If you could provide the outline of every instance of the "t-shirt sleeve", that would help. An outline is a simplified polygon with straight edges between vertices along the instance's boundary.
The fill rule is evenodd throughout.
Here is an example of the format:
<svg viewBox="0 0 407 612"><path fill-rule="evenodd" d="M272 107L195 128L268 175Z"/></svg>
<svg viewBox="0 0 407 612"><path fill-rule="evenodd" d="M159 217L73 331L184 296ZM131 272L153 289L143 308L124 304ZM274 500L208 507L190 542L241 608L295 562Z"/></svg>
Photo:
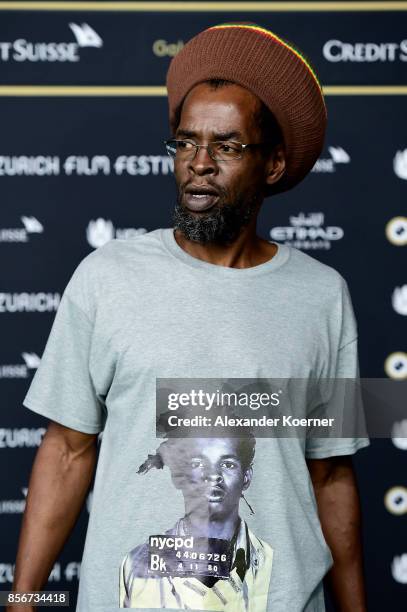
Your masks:
<svg viewBox="0 0 407 612"><path fill-rule="evenodd" d="M369 445L370 441L367 434L365 418L360 391L359 376L357 325L347 283L342 279L340 298L337 307L340 327L338 347L327 371L331 383L336 384L338 395L342 394L345 402L350 402L338 416L343 418L346 437L328 437L324 438L312 437L307 438L305 448L305 458L320 459L336 456L354 454L360 449ZM341 383L340 379L348 379ZM327 416L333 416L332 412Z"/></svg>
<svg viewBox="0 0 407 612"><path fill-rule="evenodd" d="M74 273L63 294L39 365L23 402L24 407L70 428L86 433L98 433L104 429L104 405L97 393L92 380L89 367L89 360L92 343L93 325L89 305L89 300L86 296L86 275L87 263L83 259Z"/></svg>

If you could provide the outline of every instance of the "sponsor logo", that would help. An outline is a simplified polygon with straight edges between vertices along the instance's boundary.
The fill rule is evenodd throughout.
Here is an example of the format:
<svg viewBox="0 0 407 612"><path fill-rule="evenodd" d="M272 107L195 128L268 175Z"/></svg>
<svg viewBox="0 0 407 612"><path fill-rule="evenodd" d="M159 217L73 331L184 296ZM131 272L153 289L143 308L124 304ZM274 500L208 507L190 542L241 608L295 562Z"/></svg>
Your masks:
<svg viewBox="0 0 407 612"><path fill-rule="evenodd" d="M24 447L31 448L40 446L43 437L46 431L46 428L0 428L0 448L20 448Z"/></svg>
<svg viewBox="0 0 407 612"><path fill-rule="evenodd" d="M360 42L352 43L341 41L336 39L332 39L325 42L322 49L323 57L328 61L332 63L347 62L366 63L381 62L407 61L407 39L402 40L400 43L394 42Z"/></svg>
<svg viewBox="0 0 407 612"><path fill-rule="evenodd" d="M403 285L403 286L395 288L392 295L392 305L394 309L398 314L407 316L407 285Z"/></svg>
<svg viewBox="0 0 407 612"><path fill-rule="evenodd" d="M169 43L163 39L159 39L154 42L152 48L154 55L158 57L173 57L183 48L184 44L183 40L178 40L177 43Z"/></svg>
<svg viewBox="0 0 407 612"><path fill-rule="evenodd" d="M407 217L398 216L393 218L386 224L385 231L386 236L389 241L396 246L403 246L407 245Z"/></svg>
<svg viewBox="0 0 407 612"><path fill-rule="evenodd" d="M106 155L96 155L92 156L80 155L71 155L65 158L44 155L32 156L21 155L17 156L8 156L0 155L0 176L16 177L23 176L57 176L61 175L70 176L97 176L102 175L129 176L168 175L174 171L174 160L167 155L143 155L120 155L112 159Z"/></svg>
<svg viewBox="0 0 407 612"><path fill-rule="evenodd" d="M407 418L399 422L395 422L392 427L391 437L394 445L398 448L402 450L407 450Z"/></svg>
<svg viewBox="0 0 407 612"><path fill-rule="evenodd" d="M323 212L306 213L301 212L297 215L291 215L289 218L290 226L275 227L270 230L270 238L278 242L283 242L299 249L308 250L322 249L327 250L331 248L331 243L342 239L344 235L344 229L338 226L329 226L325 225L325 216Z"/></svg>
<svg viewBox="0 0 407 612"><path fill-rule="evenodd" d="M96 33L94 29L90 27L88 23L83 23L79 25L73 22L70 22L69 26L73 33L76 39L79 46L83 48L88 47L101 48L103 45L103 41L100 36Z"/></svg>
<svg viewBox="0 0 407 612"><path fill-rule="evenodd" d="M397 152L393 160L393 169L395 174L401 179L407 180L407 148L402 151L397 151Z"/></svg>
<svg viewBox="0 0 407 612"><path fill-rule="evenodd" d="M173 171L173 160L167 155L134 155L130 156L120 155L112 161L107 155L99 155L91 157L70 155L63 163L63 168L65 175L90 176L96 176L100 174L108 176L112 174L117 176L126 175L132 176L161 175L167 175Z"/></svg>
<svg viewBox="0 0 407 612"><path fill-rule="evenodd" d="M391 513L395 515L402 515L407 513L407 488L400 486L395 486L388 490L385 495L384 499L384 503L387 510Z"/></svg>
<svg viewBox="0 0 407 612"><path fill-rule="evenodd" d="M93 248L97 248L105 244L109 241L115 238L120 239L130 239L148 232L146 228L115 228L111 220L100 218L89 221L86 232L87 241Z"/></svg>
<svg viewBox="0 0 407 612"><path fill-rule="evenodd" d="M47 293L43 292L35 293L10 293L0 292L0 313L33 312L49 312L56 311L60 302L60 293Z"/></svg>
<svg viewBox="0 0 407 612"><path fill-rule="evenodd" d="M329 146L328 150L330 157L323 158L319 158L314 165L311 172L318 173L332 173L336 172L336 166L339 164L345 164L350 163L351 159L348 153L341 147L337 147Z"/></svg>
<svg viewBox="0 0 407 612"><path fill-rule="evenodd" d="M79 579L81 564L82 563L74 561L75 562L70 562L65 565L61 565L61 563L55 563L50 573L48 580L50 582L61 582L61 580L65 580L71 582ZM0 563L0 584L12 583L14 578L14 571L15 565L8 563Z"/></svg>
<svg viewBox="0 0 407 612"><path fill-rule="evenodd" d="M400 380L407 378L407 353L401 352L395 352L390 354L385 361L384 369L388 377L393 379Z"/></svg>
<svg viewBox="0 0 407 612"><path fill-rule="evenodd" d="M79 49L87 47L100 48L104 45L101 38L93 28L87 23L78 24L71 22L69 27L74 36L75 41L61 42L48 42L30 41L24 38L19 38L12 41L0 41L0 62L7 62L12 61L21 63L24 62L70 62L72 63L80 61Z"/></svg>
<svg viewBox="0 0 407 612"><path fill-rule="evenodd" d="M174 160L167 155L153 155L128 156L122 155L117 157L114 163L114 174L119 175L126 174L131 176L140 175L168 175L174 170Z"/></svg>
<svg viewBox="0 0 407 612"><path fill-rule="evenodd" d="M392 562L391 569L394 580L398 582L403 584L407 584L407 553L402 554L402 555L394 557Z"/></svg>
<svg viewBox="0 0 407 612"><path fill-rule="evenodd" d="M33 156L22 155L16 156L8 156L0 155L0 176L16 177L23 176L58 176L60 173L60 160L58 156L47 156L43 155Z"/></svg>
<svg viewBox="0 0 407 612"><path fill-rule="evenodd" d="M13 500L0 500L0 514L22 514L24 511L26 503L26 499L28 491L28 487L23 487L21 490L24 497L23 499Z"/></svg>
<svg viewBox="0 0 407 612"><path fill-rule="evenodd" d="M40 357L35 353L22 353L22 356L25 363L15 364L0 364L0 379L23 379L28 378L29 374L29 370L37 369L39 365L40 361Z"/></svg>
<svg viewBox="0 0 407 612"><path fill-rule="evenodd" d="M24 227L10 228L0 228L0 242L28 242L30 236L29 235L33 233L43 233L44 229L42 224L34 217L21 216L20 218Z"/></svg>

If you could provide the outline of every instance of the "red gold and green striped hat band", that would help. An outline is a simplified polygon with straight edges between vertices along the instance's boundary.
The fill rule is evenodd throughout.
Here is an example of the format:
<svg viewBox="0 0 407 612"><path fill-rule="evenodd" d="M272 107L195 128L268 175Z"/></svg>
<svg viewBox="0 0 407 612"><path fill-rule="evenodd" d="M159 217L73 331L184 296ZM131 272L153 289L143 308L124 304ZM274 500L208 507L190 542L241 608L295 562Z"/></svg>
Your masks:
<svg viewBox="0 0 407 612"><path fill-rule="evenodd" d="M249 28L256 31L261 34L267 37L270 37L280 44L291 50L304 64L309 70L322 94L322 88L319 82L314 70L305 56L303 52L296 48L292 44L288 44L288 42L269 30L252 23L243 23L239 24L233 23L226 23L214 26L209 29L240 28Z"/></svg>
<svg viewBox="0 0 407 612"><path fill-rule="evenodd" d="M180 107L188 92L197 84L207 80L216 78L228 80L246 88L259 98L271 110L278 122L283 134L286 159L286 171L272 189L273 194L289 190L305 178L314 165L323 149L327 120L327 112L322 89L315 72L303 52L283 38L257 24L242 22L215 25L201 32L188 41L170 63L166 79L169 107L169 119L172 132L176 130Z"/></svg>

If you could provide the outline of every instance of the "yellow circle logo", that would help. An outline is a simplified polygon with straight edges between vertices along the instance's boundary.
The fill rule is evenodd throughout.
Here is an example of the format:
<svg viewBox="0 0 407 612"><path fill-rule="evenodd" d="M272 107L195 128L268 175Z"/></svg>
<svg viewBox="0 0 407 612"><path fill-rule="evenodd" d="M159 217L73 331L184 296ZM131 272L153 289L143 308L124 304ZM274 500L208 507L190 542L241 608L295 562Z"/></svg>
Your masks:
<svg viewBox="0 0 407 612"><path fill-rule="evenodd" d="M403 246L407 245L407 217L398 216L393 218L386 224L385 231L386 236L389 241L393 244L397 246Z"/></svg>
<svg viewBox="0 0 407 612"><path fill-rule="evenodd" d="M387 491L384 497L384 503L387 510L391 513L395 515L402 515L407 513L407 488L402 486L393 487Z"/></svg>
<svg viewBox="0 0 407 612"><path fill-rule="evenodd" d="M394 352L387 357L384 364L384 369L388 377L394 379L399 380L403 380L407 378L407 353L401 352Z"/></svg>

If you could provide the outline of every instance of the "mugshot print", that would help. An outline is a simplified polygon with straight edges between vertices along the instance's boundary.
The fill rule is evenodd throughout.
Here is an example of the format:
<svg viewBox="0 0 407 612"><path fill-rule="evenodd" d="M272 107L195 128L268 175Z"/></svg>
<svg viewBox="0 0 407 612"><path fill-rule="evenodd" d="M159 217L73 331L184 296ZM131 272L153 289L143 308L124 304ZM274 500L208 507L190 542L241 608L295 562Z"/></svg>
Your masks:
<svg viewBox="0 0 407 612"><path fill-rule="evenodd" d="M154 454L150 455L138 470L138 474L145 474L154 468L161 469L168 466L174 487L182 492L184 503L184 515L163 534L152 534L148 541L133 548L125 557L120 567L120 608L170 608L261 612L266 610L273 555L273 548L254 534L238 512L241 499L254 512L245 495L252 481L255 450L255 437L243 437L171 438L162 443Z"/></svg>

